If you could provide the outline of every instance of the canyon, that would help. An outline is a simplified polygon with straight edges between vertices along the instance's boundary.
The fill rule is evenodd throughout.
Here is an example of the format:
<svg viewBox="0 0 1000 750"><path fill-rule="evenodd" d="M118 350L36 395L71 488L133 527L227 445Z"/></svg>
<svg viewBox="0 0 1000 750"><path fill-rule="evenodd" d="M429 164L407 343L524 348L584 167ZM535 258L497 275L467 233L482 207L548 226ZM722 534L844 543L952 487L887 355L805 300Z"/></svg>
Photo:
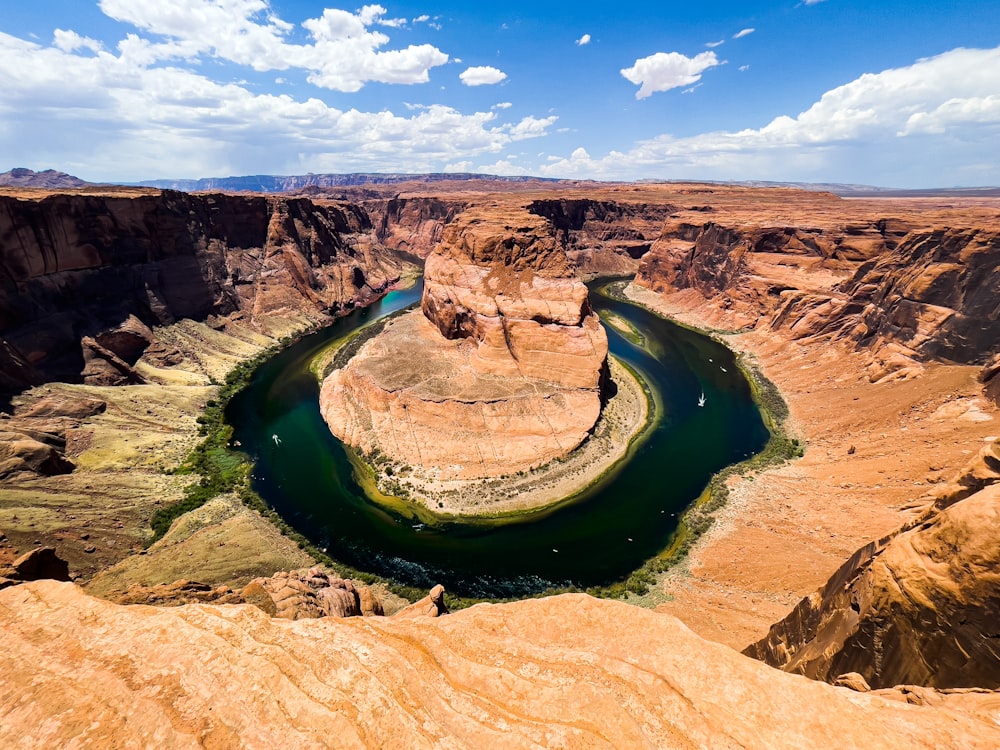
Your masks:
<svg viewBox="0 0 1000 750"><path fill-rule="evenodd" d="M2 563L36 546L53 546L77 583L14 582L0 593L4 653L3 737L42 746L81 737L97 742L265 746L277 730L316 744L375 747L387 743L481 745L830 747L995 747L1000 739L996 638L997 386L1000 202L992 198L844 199L819 192L691 184L401 183L346 203L317 189L307 196L192 195L147 189L0 190L3 281L0 368L10 403L0 433ZM488 277L532 291L535 279L499 274L522 261L492 244L498 267L484 274L465 263L485 217L513 217L510 250L534 247L567 305L553 313L547 296L509 295L519 325L587 320L577 277L636 272L626 295L685 323L709 330L780 388L790 411L783 429L806 444L803 458L727 479L727 501L681 565L660 574L647 594L612 603L577 594L498 605L479 605L443 617L280 620L250 603L125 606L106 601L155 602L152 588L187 578L219 591L315 564L295 542L233 494L222 494L176 520L164 537L145 549L153 512L180 499L190 478L174 472L198 442L197 419L233 366L382 293L417 259L426 258L428 299L409 324L448 343L511 366L494 307L482 307ZM568 368L574 383L600 400L601 359L588 353L588 368ZM222 696L212 685L242 682L244 690ZM740 650L799 675L784 674L736 652ZM537 300L546 299L545 323L533 320Z"/></svg>

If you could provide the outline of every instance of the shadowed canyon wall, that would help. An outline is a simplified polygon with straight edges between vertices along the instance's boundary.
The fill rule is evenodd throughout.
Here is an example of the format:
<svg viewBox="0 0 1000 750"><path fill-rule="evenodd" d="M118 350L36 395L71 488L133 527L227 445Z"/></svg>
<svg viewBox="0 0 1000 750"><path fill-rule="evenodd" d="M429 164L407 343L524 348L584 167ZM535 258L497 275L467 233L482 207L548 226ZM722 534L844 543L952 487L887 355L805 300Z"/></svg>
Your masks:
<svg viewBox="0 0 1000 750"><path fill-rule="evenodd" d="M191 195L168 191L123 191L92 194L50 195L33 199L0 194L0 388L13 389L50 380L101 382L137 382L129 368L152 341L149 326L168 324L183 318L203 320L213 315L232 315L252 322L262 314L303 312L316 316L364 304L398 277L398 262L373 240L368 215L356 206L314 203L307 199L269 198L255 196Z"/></svg>

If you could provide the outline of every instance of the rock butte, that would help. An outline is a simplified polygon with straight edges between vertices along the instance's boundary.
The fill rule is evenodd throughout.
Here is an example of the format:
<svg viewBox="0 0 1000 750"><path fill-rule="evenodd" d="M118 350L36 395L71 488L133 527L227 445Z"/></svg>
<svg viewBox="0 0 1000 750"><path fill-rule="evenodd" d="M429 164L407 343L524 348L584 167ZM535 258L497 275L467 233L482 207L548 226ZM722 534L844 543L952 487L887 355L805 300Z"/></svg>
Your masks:
<svg viewBox="0 0 1000 750"><path fill-rule="evenodd" d="M996 336L1000 200L959 197L842 200L828 194L725 186L444 182L310 191L309 199L208 196L114 187L73 191L1 190L0 382L16 394L0 435L4 476L0 489L0 645L0 736L5 746L48 747L90 740L96 745L274 746L277 742L337 746L474 746L857 747L1000 747L997 692L996 622L998 347ZM790 427L808 442L804 459L731 483L729 501L682 569L662 578L644 602L676 614L699 635L741 649L750 644L772 664L851 687L855 692L777 671L696 636L667 615L578 595L487 606L433 619L439 599L414 604L416 619L273 620L292 599L320 612L319 595L275 572L311 568L311 558L233 495L221 495L178 519L164 538L143 550L152 512L183 497L184 478L169 473L197 442L195 418L232 366L289 335L370 298L399 273L389 245L423 258L462 209L500 206L548 217L559 245L584 272L640 269L629 294L690 324L740 332L722 335L780 386L791 407ZM52 547L89 591L129 602L219 601L259 578L254 606L123 607L86 596L71 583L29 582L33 547ZM327 601L365 606L361 589L328 575ZM964 687L943 690L913 685L863 692L899 680Z"/></svg>
<svg viewBox="0 0 1000 750"><path fill-rule="evenodd" d="M464 212L447 226L441 246L427 258L421 308L390 323L382 333L366 343L345 367L330 374L323 383L320 400L322 414L335 435L364 454L378 453L396 462L427 470L440 480L491 478L530 470L570 453L586 438L600 415L603 384L607 377L608 337L589 304L586 287L577 279L547 220L527 212L480 208Z"/></svg>

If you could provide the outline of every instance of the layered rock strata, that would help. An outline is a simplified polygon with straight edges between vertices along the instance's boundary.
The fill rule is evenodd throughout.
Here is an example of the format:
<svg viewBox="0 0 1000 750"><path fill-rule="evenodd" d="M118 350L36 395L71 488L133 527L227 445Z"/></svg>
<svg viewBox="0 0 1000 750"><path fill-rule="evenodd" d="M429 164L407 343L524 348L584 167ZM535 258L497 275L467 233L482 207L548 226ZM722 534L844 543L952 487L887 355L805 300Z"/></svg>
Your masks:
<svg viewBox="0 0 1000 750"><path fill-rule="evenodd" d="M733 224L721 217L698 224L686 219L669 221L649 253L642 259L635 283L660 293L710 300L728 326L787 332L792 339L836 340L867 351L871 359L870 375L873 381L889 376L908 377L919 371L919 363L936 360L983 364L1000 345L1000 235L995 226L980 229L970 216L964 226L939 227L916 224L922 217L912 213L903 219L886 218L822 224L816 227Z"/></svg>
<svg viewBox="0 0 1000 750"><path fill-rule="evenodd" d="M199 195L132 189L93 189L72 194L22 193L0 195L0 388L11 390L50 380L104 384L142 382L133 365L144 352L162 361L176 356L169 348L157 350L150 328L184 319L205 320L214 315L244 318L250 323L270 314L307 313L315 318L368 302L398 276L398 264L374 239L367 214L355 206L314 203L310 200L220 195Z"/></svg>
<svg viewBox="0 0 1000 750"><path fill-rule="evenodd" d="M782 669L829 681L844 673L855 672L875 688L912 684L943 688L1000 688L1000 549L996 531L1000 524L1000 443L992 443L951 482L926 499L930 507L900 530L857 551L818 592L806 598L786 617L772 627L767 637L749 646L744 652Z"/></svg>
<svg viewBox="0 0 1000 750"><path fill-rule="evenodd" d="M809 748L995 748L1000 740L997 724L956 712L943 698L931 709L786 675L694 635L675 619L619 603L572 595L500 605L479 605L446 617L278 620L251 606L122 607L86 596L70 583L37 582L0 590L0 648L4 654L0 698L0 745L30 748L75 744L108 747L503 747L620 748L624 747Z"/></svg>
<svg viewBox="0 0 1000 750"><path fill-rule="evenodd" d="M666 201L636 202L579 197L538 198L527 205L527 210L549 219L555 229L557 242L564 248L571 263L584 275L630 275L636 272L640 259L650 250L654 241L660 236L664 222L677 208Z"/></svg>
<svg viewBox="0 0 1000 750"><path fill-rule="evenodd" d="M426 468L442 480L496 477L529 470L569 453L585 439L599 417L607 364L607 336L590 307L585 286L576 279L546 220L530 214L471 210L448 225L442 246L427 259L422 309L392 321L381 334L365 344L347 366L328 375L321 390L321 412L335 435L364 454L382 454L396 463Z"/></svg>

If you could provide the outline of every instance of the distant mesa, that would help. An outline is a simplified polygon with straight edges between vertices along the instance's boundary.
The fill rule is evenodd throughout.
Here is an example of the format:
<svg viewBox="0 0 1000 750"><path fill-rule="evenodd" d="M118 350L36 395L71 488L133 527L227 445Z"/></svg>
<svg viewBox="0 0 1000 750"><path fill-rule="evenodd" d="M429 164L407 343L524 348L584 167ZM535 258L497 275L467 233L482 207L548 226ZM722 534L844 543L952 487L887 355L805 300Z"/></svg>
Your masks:
<svg viewBox="0 0 1000 750"><path fill-rule="evenodd" d="M93 184L69 174L52 169L36 172L27 168L15 168L7 172L0 174L0 187L44 188L49 189L62 189L84 187Z"/></svg>

